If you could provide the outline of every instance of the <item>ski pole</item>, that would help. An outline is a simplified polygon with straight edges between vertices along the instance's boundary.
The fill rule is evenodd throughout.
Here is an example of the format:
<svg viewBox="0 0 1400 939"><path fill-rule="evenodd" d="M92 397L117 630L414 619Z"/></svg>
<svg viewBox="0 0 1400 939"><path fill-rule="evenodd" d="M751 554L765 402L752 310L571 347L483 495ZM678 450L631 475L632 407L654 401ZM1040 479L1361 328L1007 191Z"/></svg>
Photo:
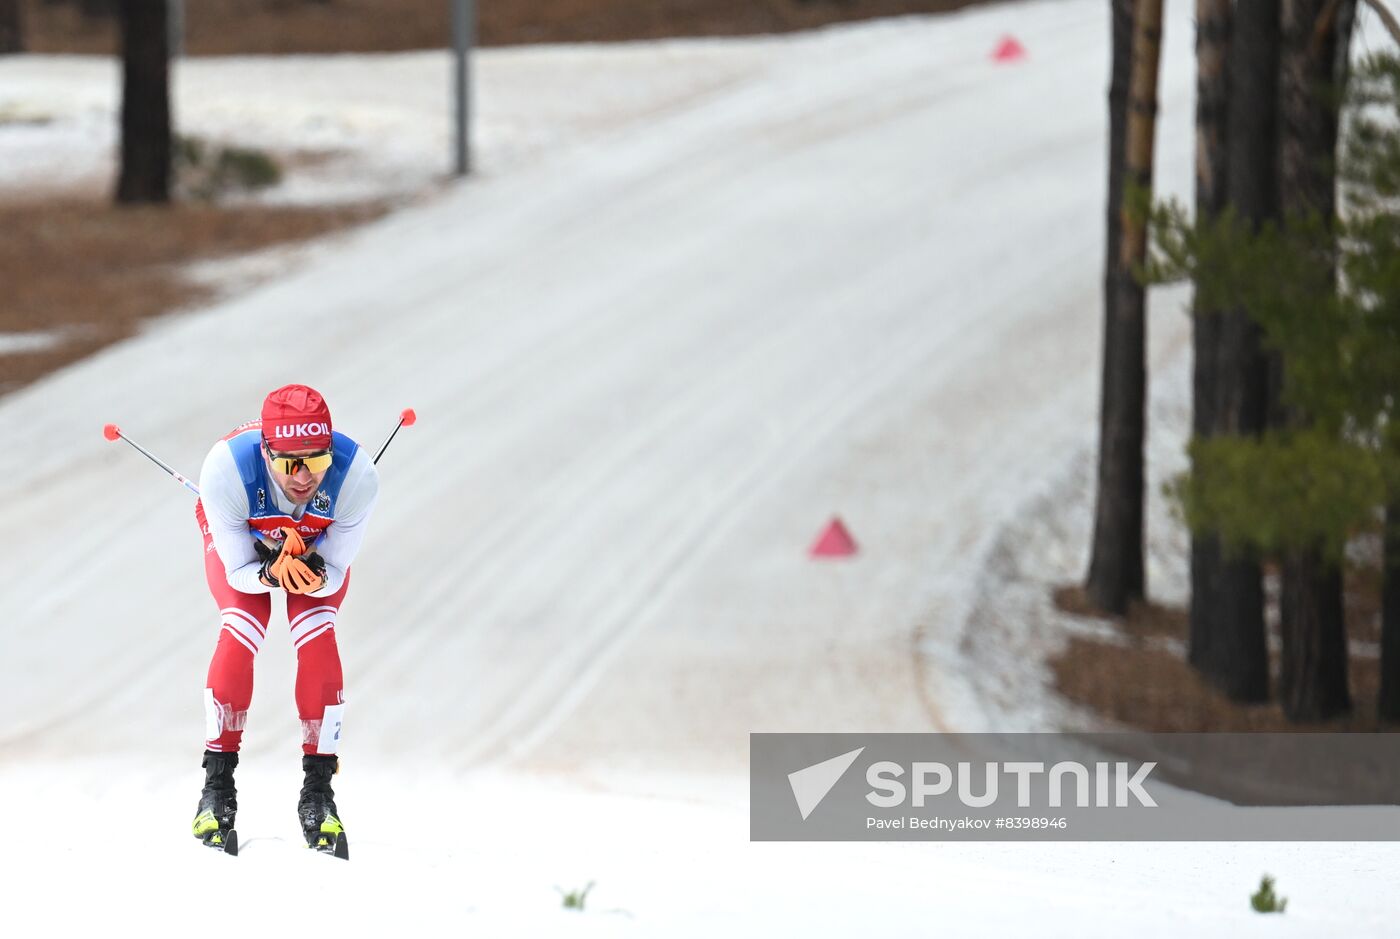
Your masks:
<svg viewBox="0 0 1400 939"><path fill-rule="evenodd" d="M199 495L199 490L195 484L131 439L125 436L116 424L109 423L104 426L104 435L108 441L123 440L164 470L177 481L197 496Z"/></svg>
<svg viewBox="0 0 1400 939"><path fill-rule="evenodd" d="M137 443L124 435L118 425L110 423L104 426L104 437L110 441L123 440L161 468L182 485L197 496L201 493L195 484ZM416 413L411 407L402 411L397 425L384 442L374 458L375 465L396 435L399 429L405 426L412 426L416 421Z"/></svg>
<svg viewBox="0 0 1400 939"><path fill-rule="evenodd" d="M399 421L395 428L389 435L379 449L373 460L376 465L378 461L401 428L405 426L412 426L416 421L416 414L413 408L406 408L401 413Z"/></svg>

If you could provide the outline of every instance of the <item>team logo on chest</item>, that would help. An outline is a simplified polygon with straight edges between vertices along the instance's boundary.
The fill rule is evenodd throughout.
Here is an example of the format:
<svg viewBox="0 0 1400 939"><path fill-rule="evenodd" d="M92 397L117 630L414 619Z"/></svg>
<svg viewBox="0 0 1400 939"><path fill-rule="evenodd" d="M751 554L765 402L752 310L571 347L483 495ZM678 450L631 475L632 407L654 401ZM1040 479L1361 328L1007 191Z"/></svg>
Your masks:
<svg viewBox="0 0 1400 939"><path fill-rule="evenodd" d="M313 511L320 513L327 513L330 509L330 496L323 491L318 491L313 500L312 505Z"/></svg>
<svg viewBox="0 0 1400 939"><path fill-rule="evenodd" d="M260 488L257 491L257 512L261 513L266 510L266 494L264 489Z"/></svg>

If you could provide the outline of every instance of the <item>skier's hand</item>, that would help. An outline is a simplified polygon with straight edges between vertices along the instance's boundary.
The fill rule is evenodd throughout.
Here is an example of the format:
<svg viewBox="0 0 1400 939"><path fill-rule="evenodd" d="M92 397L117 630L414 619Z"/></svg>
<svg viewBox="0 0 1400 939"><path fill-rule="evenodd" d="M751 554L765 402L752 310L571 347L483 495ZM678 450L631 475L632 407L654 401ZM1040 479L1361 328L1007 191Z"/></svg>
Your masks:
<svg viewBox="0 0 1400 939"><path fill-rule="evenodd" d="M270 546L260 539L254 539L254 546L260 560L261 564L258 576L261 583L270 587L280 587L280 583L270 572L270 566L280 557L280 547L276 548Z"/></svg>
<svg viewBox="0 0 1400 939"><path fill-rule="evenodd" d="M286 559L278 576L282 586L291 594L303 594L312 592L324 586L327 580L324 570L324 562L314 553L304 558L290 557ZM319 563L319 573L308 561L313 558Z"/></svg>
<svg viewBox="0 0 1400 939"><path fill-rule="evenodd" d="M287 563L305 552L306 548L304 540L294 528L283 526L284 539L272 547L259 540L255 541L255 547L262 561L259 577L264 584L271 587L283 586L284 571Z"/></svg>
<svg viewBox="0 0 1400 939"><path fill-rule="evenodd" d="M315 551L313 550L302 556L301 560L311 569L313 573L324 578L326 573L326 565L324 559Z"/></svg>
<svg viewBox="0 0 1400 939"><path fill-rule="evenodd" d="M282 554L289 556L298 557L306 553L307 548L303 538L295 528L285 526L281 529L285 537L281 543Z"/></svg>

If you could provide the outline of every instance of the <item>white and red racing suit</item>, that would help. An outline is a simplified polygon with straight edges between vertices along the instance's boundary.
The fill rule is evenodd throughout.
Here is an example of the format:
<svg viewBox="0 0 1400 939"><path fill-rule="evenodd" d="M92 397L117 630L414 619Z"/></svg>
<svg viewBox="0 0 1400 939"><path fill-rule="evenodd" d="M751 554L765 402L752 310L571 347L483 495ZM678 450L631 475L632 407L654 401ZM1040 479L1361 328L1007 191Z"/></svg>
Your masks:
<svg viewBox="0 0 1400 939"><path fill-rule="evenodd" d="M270 477L261 452L261 421L245 423L215 444L204 461L199 480L201 495L194 508L204 541L206 580L220 612L220 632L205 686L206 749L217 752L238 751L252 695L254 659L268 631L273 594L282 591L262 584L256 541L275 542L283 538L282 527L294 527L325 563L327 584L310 594L286 594L288 622L297 656L296 703L303 729L303 749L306 754L336 754L344 715L343 675L334 629L338 612L348 588L350 566L359 550L378 495L378 474L368 453L343 434L333 433L333 461L314 497L304 505L293 504Z"/></svg>

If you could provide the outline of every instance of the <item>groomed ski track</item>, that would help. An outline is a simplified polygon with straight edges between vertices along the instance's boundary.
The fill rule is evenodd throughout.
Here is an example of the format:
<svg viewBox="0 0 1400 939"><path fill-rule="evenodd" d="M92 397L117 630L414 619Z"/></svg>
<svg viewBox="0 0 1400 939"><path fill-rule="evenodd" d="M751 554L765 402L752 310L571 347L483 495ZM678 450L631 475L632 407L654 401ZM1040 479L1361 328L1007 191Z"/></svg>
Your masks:
<svg viewBox="0 0 1400 939"><path fill-rule="evenodd" d="M974 575L999 526L1035 483L1093 437L1099 356L1108 24L1106 3L1064 0L867 24L778 41L763 66L680 107L512 168L506 165L340 241L297 272L214 307L159 323L143 335L0 401L0 483L8 536L0 541L0 796L12 845L88 884L103 868L48 838L44 823L75 804L101 818L148 882L158 932L236 889L255 925L292 929L308 891L352 933L479 924L491 934L835 933L859 925L908 936L951 923L961 929L1253 934L1264 928L1378 930L1394 907L1363 886L1395 852L1344 846L1159 846L747 845L745 772L750 731L980 730L988 720L962 678L958 644ZM189 473L212 441L254 412L264 391L294 379L323 389L339 428L374 446L406 405L420 414L382 461L383 496L338 627L349 703L339 801L356 849L349 872L315 867L295 850L296 727L286 635L274 624L262 653L240 778L239 859L199 857L184 828L197 793L201 682L216 631L188 494L98 432L108 420ZM1158 170L1166 190L1190 193L1193 28L1186 8L1168 9ZM1249 913L1244 897L1268 864L1323 895L1269 924ZM1189 338L1186 319L1170 305L1152 315L1153 366L1180 368ZM838 513L862 548L850 562L813 564L804 549ZM29 888L21 919L60 895L11 853L6 880ZM91 886L92 896L130 913L137 871ZM556 893L600 881L585 917L559 913ZM987 53L1009 31L1031 50L1027 61L997 66ZM1341 889L1351 898L1345 912L1320 907Z"/></svg>

